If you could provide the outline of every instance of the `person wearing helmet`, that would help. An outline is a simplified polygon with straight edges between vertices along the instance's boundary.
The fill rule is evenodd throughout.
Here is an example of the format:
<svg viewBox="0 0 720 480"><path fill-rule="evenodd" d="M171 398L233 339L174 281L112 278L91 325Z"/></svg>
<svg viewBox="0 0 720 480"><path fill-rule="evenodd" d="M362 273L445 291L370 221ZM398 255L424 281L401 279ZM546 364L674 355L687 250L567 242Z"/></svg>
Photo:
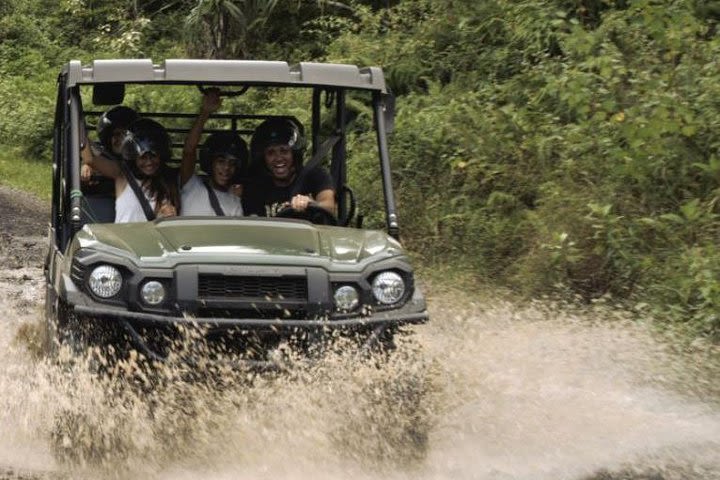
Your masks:
<svg viewBox="0 0 720 480"><path fill-rule="evenodd" d="M114 179L115 189L115 223L121 223L148 221L155 217L165 217L177 215L179 204L175 173L167 164L170 158L170 139L164 127L154 120L146 119L138 119L130 125L121 144L120 150L122 161L118 162L103 156L94 156L86 144L81 151L82 161L105 176ZM129 183L134 182L135 186Z"/></svg>
<svg viewBox="0 0 720 480"><path fill-rule="evenodd" d="M121 149L122 143L128 128L133 122L139 118L137 112L131 108L124 106L115 106L106 111L99 117L97 125L97 132L99 140L97 144L91 146L92 153L96 156L103 156L114 161L121 161ZM86 183L91 182L91 178L94 173L93 169L87 164L83 164L81 168L81 180Z"/></svg>
<svg viewBox="0 0 720 480"><path fill-rule="evenodd" d="M200 111L188 134L184 146L180 172L182 215L233 216L243 216L242 204L239 197L231 192L235 178L247 161L247 145L237 133L228 131L214 133L207 138L200 153L200 168L207 176L201 177L195 174L198 144L204 127L210 115L218 110L223 102L217 89L210 89L204 94Z"/></svg>
<svg viewBox="0 0 720 480"><path fill-rule="evenodd" d="M298 175L301 170L304 150L304 140L301 128L296 122L282 118L271 118L266 120L257 127L251 141L251 154L257 174L253 182L248 182L243 193L243 205L246 215L272 216L284 209L291 208L297 212L305 212L309 206L316 205L334 216L336 207L333 180L324 168L318 166L304 174L298 185Z"/></svg>

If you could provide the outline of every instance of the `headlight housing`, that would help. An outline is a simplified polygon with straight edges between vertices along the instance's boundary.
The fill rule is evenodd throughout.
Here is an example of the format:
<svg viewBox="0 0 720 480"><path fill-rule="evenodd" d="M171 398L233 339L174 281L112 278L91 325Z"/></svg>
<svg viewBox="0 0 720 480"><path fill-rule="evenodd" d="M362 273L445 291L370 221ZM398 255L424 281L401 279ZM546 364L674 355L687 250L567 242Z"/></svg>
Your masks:
<svg viewBox="0 0 720 480"><path fill-rule="evenodd" d="M393 271L384 271L375 276L372 282L372 291L373 295L378 302L384 305L391 305L399 302L405 294L405 282L401 275Z"/></svg>
<svg viewBox="0 0 720 480"><path fill-rule="evenodd" d="M143 284L140 293L142 299L147 305L156 306L160 305L165 299L166 295L165 286L160 281L154 280L150 280Z"/></svg>
<svg viewBox="0 0 720 480"><path fill-rule="evenodd" d="M118 294L122 288L123 280L121 272L115 267L111 265L103 264L94 268L91 272L88 278L88 286L92 293L100 298L107 299L111 298Z"/></svg>
<svg viewBox="0 0 720 480"><path fill-rule="evenodd" d="M357 289L350 285L342 285L335 289L334 294L334 302L337 309L345 312L349 312L357 308L359 304L359 294Z"/></svg>

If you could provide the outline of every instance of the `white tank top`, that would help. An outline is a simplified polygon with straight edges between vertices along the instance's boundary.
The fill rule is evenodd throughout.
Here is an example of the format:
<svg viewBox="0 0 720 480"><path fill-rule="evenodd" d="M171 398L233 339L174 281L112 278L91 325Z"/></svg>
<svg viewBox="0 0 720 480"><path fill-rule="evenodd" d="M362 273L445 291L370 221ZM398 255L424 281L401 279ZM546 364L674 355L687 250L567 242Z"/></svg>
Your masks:
<svg viewBox="0 0 720 480"><path fill-rule="evenodd" d="M131 186L127 184L125 188L115 201L115 223L146 222L147 220L144 211ZM155 210L156 200L150 197L146 189L142 189L141 182L133 176L131 181L135 181L140 186L152 209Z"/></svg>

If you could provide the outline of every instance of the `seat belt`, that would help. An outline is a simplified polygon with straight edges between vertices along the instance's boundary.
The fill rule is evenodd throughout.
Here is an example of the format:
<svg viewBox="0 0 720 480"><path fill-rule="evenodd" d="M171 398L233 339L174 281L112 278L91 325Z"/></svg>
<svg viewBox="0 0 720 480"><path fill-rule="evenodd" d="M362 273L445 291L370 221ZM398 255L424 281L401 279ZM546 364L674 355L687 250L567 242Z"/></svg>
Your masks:
<svg viewBox="0 0 720 480"><path fill-rule="evenodd" d="M210 203L211 206L217 216L225 216L224 212L221 207L219 201L215 192L211 185L208 177L200 177L207 190Z"/></svg>
<svg viewBox="0 0 720 480"><path fill-rule="evenodd" d="M155 213L151 207L149 202L135 178L130 171L128 165L122 160L119 164L123 173L125 176L128 184L132 189L141 206L148 221L152 221L156 219Z"/></svg>
<svg viewBox="0 0 720 480"><path fill-rule="evenodd" d="M306 164L305 164L295 180L290 193L290 198L291 198L300 193L304 179L311 170L318 166L320 162L335 145L340 140L341 136L335 132L322 143L316 152Z"/></svg>

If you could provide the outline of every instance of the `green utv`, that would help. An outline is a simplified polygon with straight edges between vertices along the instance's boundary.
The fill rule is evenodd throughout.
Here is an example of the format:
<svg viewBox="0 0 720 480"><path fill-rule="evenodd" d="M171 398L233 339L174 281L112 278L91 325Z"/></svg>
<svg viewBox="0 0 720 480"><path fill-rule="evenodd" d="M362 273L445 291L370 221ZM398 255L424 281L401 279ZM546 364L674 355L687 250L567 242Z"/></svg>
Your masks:
<svg viewBox="0 0 720 480"><path fill-rule="evenodd" d="M402 325L428 321L425 300L416 286L411 265L399 242L399 229L392 186L386 133L392 129L394 104L380 68L335 64L224 60L167 60L159 65L146 60L96 60L87 65L71 60L59 74L54 129L52 209L45 266L47 345L51 352L62 346L100 342L117 346L116 352L136 351L151 361L162 361L171 354L182 331L200 331L204 342L252 364L268 364L274 350L285 341L297 341L301 347L335 335L357 338L365 348L392 347L394 335ZM288 208L274 216L178 216L128 223L115 223L115 191L101 188L108 179L94 178L91 187L81 179L81 153L105 107L131 100L135 104L151 104L137 114L164 123L171 139L171 159L176 160L195 113L159 111L152 106L164 88L193 99L212 88L224 97L238 97L257 88L260 99L284 99L271 110L284 114L245 113L213 113L202 137L220 131L232 131L249 140L259 123L273 117L288 118L300 124L293 114L307 117L309 150L299 173L322 164L327 169L335 186L335 215L311 206L301 213ZM348 178L346 147L350 116L349 101L359 102L372 109L378 173L382 182L386 231L362 229L363 216L350 186L363 187ZM101 109L84 109L82 98L96 106ZM247 186L254 180L251 174L241 181ZM300 97L302 105L284 104ZM166 91L163 104L172 104ZM288 96L284 89L296 90Z"/></svg>

